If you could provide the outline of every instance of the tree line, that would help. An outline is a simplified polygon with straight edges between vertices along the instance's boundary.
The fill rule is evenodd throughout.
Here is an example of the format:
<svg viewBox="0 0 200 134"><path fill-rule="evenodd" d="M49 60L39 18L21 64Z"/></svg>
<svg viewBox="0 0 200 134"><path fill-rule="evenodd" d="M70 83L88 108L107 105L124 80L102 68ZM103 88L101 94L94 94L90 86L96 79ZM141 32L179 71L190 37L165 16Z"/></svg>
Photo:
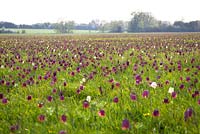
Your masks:
<svg viewBox="0 0 200 134"><path fill-rule="evenodd" d="M136 32L200 32L200 20L193 21L187 22L180 21L176 21L172 24L169 23L169 22L157 20L151 13L147 12L135 12L131 13L132 17L130 21L113 21L109 22L98 20L93 20L87 24L77 24L73 21L61 21L57 23L48 23L50 22L44 23L40 23L29 25L23 24L17 25L13 23L9 22L0 22L0 28L11 28L30 29L54 29L58 33L72 33L74 29L79 30L97 30L102 33L107 32L114 33L131 32L129 33ZM1 29L0 32L2 31Z"/></svg>

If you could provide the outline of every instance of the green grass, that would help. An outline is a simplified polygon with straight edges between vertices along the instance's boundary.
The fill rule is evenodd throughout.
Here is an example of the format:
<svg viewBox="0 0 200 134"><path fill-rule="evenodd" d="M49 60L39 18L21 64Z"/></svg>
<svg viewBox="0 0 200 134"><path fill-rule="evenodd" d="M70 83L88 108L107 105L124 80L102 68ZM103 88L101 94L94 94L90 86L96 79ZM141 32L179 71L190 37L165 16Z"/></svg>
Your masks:
<svg viewBox="0 0 200 134"><path fill-rule="evenodd" d="M7 29L13 31L13 32L17 32L21 33L22 31L23 30L27 31L26 32L26 34L55 34L55 31L53 29Z"/></svg>
<svg viewBox="0 0 200 134"><path fill-rule="evenodd" d="M6 83L0 85L0 94L2 94L8 99L8 103L4 104L1 98L0 107L0 133L4 134L15 133L38 134L42 133L47 134L58 134L60 130L64 130L70 134L80 134L85 133L92 134L96 133L103 134L128 134L132 133L145 134L177 134L181 133L195 134L199 134L200 122L200 106L198 103L200 96L191 97L197 91L199 92L200 83L199 69L196 67L200 65L200 46L196 43L200 38L199 34L171 34L148 35L114 34L76 35L72 36L68 35L61 36L47 35L37 36L32 35L20 36L17 35L11 36L0 35L1 60L0 65L0 80L4 80ZM127 119L130 123L130 127L126 130L122 130L122 120ZM189 108L193 109L192 116L184 120L184 113ZM88 96L91 96L91 101L88 108L83 108L83 103ZM169 87L173 87L178 96L174 99L168 91ZM135 74L140 74L142 80L140 84L136 84ZM149 91L149 97L145 98L141 95L145 89ZM40 114L45 115L45 119L42 123L37 119ZM59 120L63 114L67 116L67 121L64 123ZM149 83L154 81L159 85L154 90ZM154 117L152 114L155 109L159 110L160 116ZM105 116L101 117L97 114L101 109L105 110ZM137 100L133 101L130 97L131 92L137 95ZM14 125L19 125L18 129L12 131L10 127ZM170 103L166 104L163 103L163 98L168 98ZM119 101L117 104L113 102L113 97L118 97ZM84 89L77 95L77 90L83 85ZM52 83L54 71L56 74L56 82ZM16 84L7 86L6 81L12 83L13 79ZM45 81L44 76L51 72L49 78ZM46 97L52 96L53 99L50 103ZM60 101L60 94L64 96L64 100ZM43 107L38 107L38 103L44 103ZM178 63L181 63L181 70L178 70ZM29 85L27 81L32 82L31 77L35 82ZM32 96L32 100L27 100L28 95ZM188 76L192 79L189 81L185 81ZM180 84L184 84L184 88L180 89ZM81 83L83 77L87 81ZM23 83L27 83L27 87L23 87ZM80 72L77 72L77 67L80 67ZM113 83L109 82L110 79L114 79ZM42 75L42 80L37 79ZM120 82L120 87L115 84ZM56 88L56 93L51 92ZM67 82L67 86L64 86L64 82ZM74 77L71 72L75 72ZM149 82L145 79L149 77ZM168 79L169 84L165 84ZM191 62L194 57L195 61ZM129 60L129 65L126 64ZM181 81L180 77L184 78ZM102 90L100 93L100 86ZM180 49L182 53L179 53Z"/></svg>
<svg viewBox="0 0 200 134"><path fill-rule="evenodd" d="M18 32L21 33L22 31L23 30L27 31L26 32L26 34L57 34L55 30L51 29L6 29L9 30L10 30L14 32ZM98 31L94 30L74 30L73 33L76 34L89 34L98 33Z"/></svg>

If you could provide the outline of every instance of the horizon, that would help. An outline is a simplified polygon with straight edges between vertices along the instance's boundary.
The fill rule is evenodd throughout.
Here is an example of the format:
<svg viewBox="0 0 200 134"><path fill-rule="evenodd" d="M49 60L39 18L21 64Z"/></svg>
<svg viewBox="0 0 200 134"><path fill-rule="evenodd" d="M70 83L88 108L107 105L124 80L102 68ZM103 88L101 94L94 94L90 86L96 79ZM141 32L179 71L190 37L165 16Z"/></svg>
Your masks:
<svg viewBox="0 0 200 134"><path fill-rule="evenodd" d="M175 0L177 1L170 0L166 1L154 0L150 1L146 0L134 1L136 0L117 0L119 1L109 0L110 1L103 0L99 1L91 0L80 1L76 0L71 1L67 0L53 0L49 1L45 0L41 1L42 0L20 0L16 1L8 0L4 0L1 2L3 6L0 9L0 21L12 22L18 25L21 24L25 24L29 25L39 23L43 23L47 22L54 23L58 22L62 20L72 20L79 24L84 23L88 23L93 20L103 20L107 22L113 21L117 20L128 21L132 18L131 13L135 11L150 12L157 20L166 21L172 23L175 21L182 21L186 22L200 20L200 8L197 7L200 5L200 1L196 0L189 0L191 1L183 0Z"/></svg>

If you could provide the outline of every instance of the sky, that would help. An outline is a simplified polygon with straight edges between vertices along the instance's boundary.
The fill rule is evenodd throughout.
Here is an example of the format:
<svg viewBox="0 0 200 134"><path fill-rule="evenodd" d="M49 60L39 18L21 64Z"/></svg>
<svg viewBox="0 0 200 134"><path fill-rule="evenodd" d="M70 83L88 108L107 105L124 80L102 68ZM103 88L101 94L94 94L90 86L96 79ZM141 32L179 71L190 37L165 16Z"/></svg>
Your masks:
<svg viewBox="0 0 200 134"><path fill-rule="evenodd" d="M104 20L108 22L112 20L121 20L128 21L132 18L131 13L135 11L150 12L156 19L173 23L174 21L181 20L185 22L196 20L200 20L200 0L0 0L0 21L7 21L12 22L18 24L30 24L48 22L58 22L62 20L73 20L77 23L87 23L94 19Z"/></svg>

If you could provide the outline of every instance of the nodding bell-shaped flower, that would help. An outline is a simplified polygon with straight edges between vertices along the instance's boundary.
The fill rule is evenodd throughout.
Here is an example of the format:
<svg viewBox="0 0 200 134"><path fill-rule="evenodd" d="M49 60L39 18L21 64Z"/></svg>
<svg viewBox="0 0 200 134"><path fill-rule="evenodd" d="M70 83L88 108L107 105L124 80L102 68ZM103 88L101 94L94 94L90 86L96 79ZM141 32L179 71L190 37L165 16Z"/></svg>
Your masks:
<svg viewBox="0 0 200 134"><path fill-rule="evenodd" d="M91 100L91 96L87 96L86 101L90 102Z"/></svg>
<svg viewBox="0 0 200 134"><path fill-rule="evenodd" d="M156 82L152 82L150 86L155 89L157 87L157 83Z"/></svg>
<svg viewBox="0 0 200 134"><path fill-rule="evenodd" d="M168 93L172 94L170 93L174 92L174 88L172 87L170 87L168 91Z"/></svg>
<svg viewBox="0 0 200 134"><path fill-rule="evenodd" d="M129 120L125 119L122 121L122 130L126 130L130 128L130 125Z"/></svg>
<svg viewBox="0 0 200 134"><path fill-rule="evenodd" d="M67 121L67 116L63 114L60 118L60 121L64 123Z"/></svg>
<svg viewBox="0 0 200 134"><path fill-rule="evenodd" d="M149 91L148 90L144 90L142 94L142 97L147 98L149 97Z"/></svg>
<svg viewBox="0 0 200 134"><path fill-rule="evenodd" d="M37 118L39 122L44 122L45 120L45 115L42 114L37 117Z"/></svg>
<svg viewBox="0 0 200 134"><path fill-rule="evenodd" d="M130 95L130 99L133 101L137 100L137 98L136 94L132 93Z"/></svg>
<svg viewBox="0 0 200 134"><path fill-rule="evenodd" d="M101 109L102 110L99 110L98 114L100 117L104 117L105 115L105 111Z"/></svg>
<svg viewBox="0 0 200 134"><path fill-rule="evenodd" d="M190 118L192 117L193 113L194 112L192 108L189 108L185 111L184 116L185 121L186 121Z"/></svg>
<svg viewBox="0 0 200 134"><path fill-rule="evenodd" d="M119 100L118 97L114 97L113 101L114 103L118 103Z"/></svg>
<svg viewBox="0 0 200 134"><path fill-rule="evenodd" d="M152 116L156 117L160 116L160 113L158 109L155 109L152 114Z"/></svg>
<svg viewBox="0 0 200 134"><path fill-rule="evenodd" d="M83 103L83 108L86 108L84 109L89 108L89 103L86 99Z"/></svg>

